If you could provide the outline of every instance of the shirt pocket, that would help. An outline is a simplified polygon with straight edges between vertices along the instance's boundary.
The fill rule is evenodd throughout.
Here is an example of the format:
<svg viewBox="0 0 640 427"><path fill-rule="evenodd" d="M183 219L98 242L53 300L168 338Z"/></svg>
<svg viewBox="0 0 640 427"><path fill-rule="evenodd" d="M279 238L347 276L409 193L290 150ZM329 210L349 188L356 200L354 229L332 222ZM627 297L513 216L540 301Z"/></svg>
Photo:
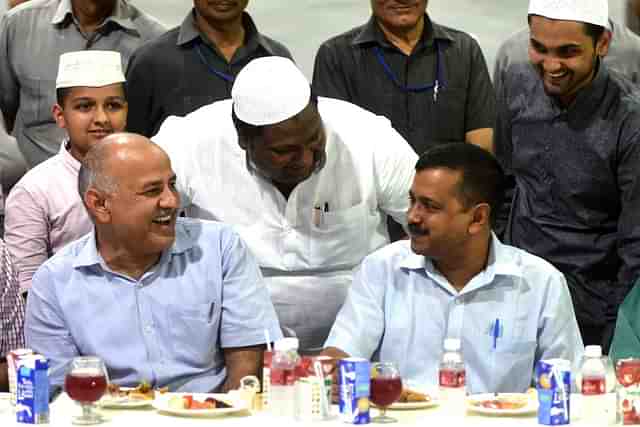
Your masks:
<svg viewBox="0 0 640 427"><path fill-rule="evenodd" d="M533 377L535 354L537 345L536 341L527 341L523 342L500 343L504 345L493 351L493 369L495 381L495 385L491 391L500 392L523 392L530 387Z"/></svg>
<svg viewBox="0 0 640 427"><path fill-rule="evenodd" d="M464 89L446 87L439 91L433 108L435 113L432 119L433 129L435 133L435 140L439 142L464 141L466 130L466 99L467 95ZM428 102L433 102L433 94L428 92Z"/></svg>
<svg viewBox="0 0 640 427"><path fill-rule="evenodd" d="M312 266L325 268L341 266L351 267L359 263L368 252L368 232L372 214L368 203L364 202L343 210L319 212L319 221L311 221L311 230L310 249Z"/></svg>
<svg viewBox="0 0 640 427"><path fill-rule="evenodd" d="M208 366L213 359L215 351L218 346L219 326L219 305L214 302L202 304L168 306L168 323L170 327L170 338L172 342L172 346L176 360L189 366L196 367Z"/></svg>

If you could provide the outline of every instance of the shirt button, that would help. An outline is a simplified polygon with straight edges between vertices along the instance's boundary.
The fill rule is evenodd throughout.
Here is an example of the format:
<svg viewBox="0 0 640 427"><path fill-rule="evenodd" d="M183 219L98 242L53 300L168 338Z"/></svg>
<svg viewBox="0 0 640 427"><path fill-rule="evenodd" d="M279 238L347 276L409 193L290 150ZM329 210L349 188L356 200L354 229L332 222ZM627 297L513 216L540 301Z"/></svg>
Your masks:
<svg viewBox="0 0 640 427"><path fill-rule="evenodd" d="M144 329L145 333L150 334L154 331L153 330L152 326L146 326Z"/></svg>

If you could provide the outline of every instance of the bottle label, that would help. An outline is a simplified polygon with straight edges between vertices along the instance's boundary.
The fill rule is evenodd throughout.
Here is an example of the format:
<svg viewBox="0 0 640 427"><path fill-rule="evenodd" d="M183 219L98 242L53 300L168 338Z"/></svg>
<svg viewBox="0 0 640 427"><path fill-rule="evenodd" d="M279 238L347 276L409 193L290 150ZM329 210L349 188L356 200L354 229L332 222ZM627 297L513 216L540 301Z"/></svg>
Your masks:
<svg viewBox="0 0 640 427"><path fill-rule="evenodd" d="M442 387L456 388L465 386L465 370L455 370L441 369L439 372L439 385Z"/></svg>
<svg viewBox="0 0 640 427"><path fill-rule="evenodd" d="M280 369L274 369L272 365L270 374L271 378L271 385L280 385L293 386L295 382L296 378L295 371L294 369L288 369L284 370Z"/></svg>
<svg viewBox="0 0 640 427"><path fill-rule="evenodd" d="M582 382L582 395L596 395L605 394L606 390L605 382L605 378L601 377L583 377Z"/></svg>

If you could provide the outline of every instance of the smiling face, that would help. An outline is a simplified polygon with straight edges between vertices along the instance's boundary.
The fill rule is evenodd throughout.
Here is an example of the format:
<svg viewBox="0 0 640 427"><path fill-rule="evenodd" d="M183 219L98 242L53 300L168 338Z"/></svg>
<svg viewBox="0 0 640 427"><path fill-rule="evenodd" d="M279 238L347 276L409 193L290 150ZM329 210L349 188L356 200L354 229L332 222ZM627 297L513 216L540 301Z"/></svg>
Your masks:
<svg viewBox="0 0 640 427"><path fill-rule="evenodd" d="M81 160L90 148L107 136L115 132L121 132L125 130L128 108L122 83L117 83L102 87L76 87L70 88L64 98L62 107L57 103L53 108L53 115L59 127L66 129L70 139L70 152L76 159Z"/></svg>
<svg viewBox="0 0 640 427"><path fill-rule="evenodd" d="M325 156L325 144L326 140L323 123L315 105L311 102L304 110L294 117L277 124L264 127L261 138L249 144L246 148L248 157L261 175L273 181L276 185L280 184L286 187L292 187L307 179L324 160Z"/></svg>
<svg viewBox="0 0 640 427"><path fill-rule="evenodd" d="M194 5L197 15L209 23L221 23L234 21L240 18L248 3L248 0L194 0Z"/></svg>
<svg viewBox="0 0 640 427"><path fill-rule="evenodd" d="M371 6L373 14L380 25L388 29L393 30L407 31L417 26L419 22L423 18L428 2L427 0L371 0Z"/></svg>
<svg viewBox="0 0 640 427"><path fill-rule="evenodd" d="M417 254L430 257L436 260L459 253L469 239L469 228L473 220L473 209L465 207L461 201L459 183L462 176L461 172L446 168L433 168L423 170L416 173L410 192L410 206L407 214L407 218L412 250Z"/></svg>
<svg viewBox="0 0 640 427"><path fill-rule="evenodd" d="M530 60L542 79L545 91L548 95L556 97L565 105L570 104L581 89L590 84L595 75L599 57L607 54L611 34L606 30L595 45L591 36L586 33L584 23L579 22L554 20L533 15L530 18L530 32L529 55Z"/></svg>

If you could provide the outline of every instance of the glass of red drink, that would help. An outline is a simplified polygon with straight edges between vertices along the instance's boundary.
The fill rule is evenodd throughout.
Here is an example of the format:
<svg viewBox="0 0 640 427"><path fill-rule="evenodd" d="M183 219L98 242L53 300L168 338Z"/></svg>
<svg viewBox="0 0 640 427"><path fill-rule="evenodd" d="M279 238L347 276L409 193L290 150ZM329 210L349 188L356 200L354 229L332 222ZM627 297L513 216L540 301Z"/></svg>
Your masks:
<svg viewBox="0 0 640 427"><path fill-rule="evenodd" d="M397 422L397 419L387 416L386 411L388 407L400 398L402 391L402 383L399 371L395 364L391 362L378 362L372 364L371 370L370 393L370 401L380 409L380 415L371 419L371 422L378 423L390 423Z"/></svg>
<svg viewBox="0 0 640 427"><path fill-rule="evenodd" d="M103 362L100 358L92 356L75 357L71 363L65 378L64 388L69 397L80 405L82 409L82 415L73 418L71 423L81 425L91 425L103 422L102 416L94 411L96 402L105 394L107 387L108 379L105 366Z"/></svg>

